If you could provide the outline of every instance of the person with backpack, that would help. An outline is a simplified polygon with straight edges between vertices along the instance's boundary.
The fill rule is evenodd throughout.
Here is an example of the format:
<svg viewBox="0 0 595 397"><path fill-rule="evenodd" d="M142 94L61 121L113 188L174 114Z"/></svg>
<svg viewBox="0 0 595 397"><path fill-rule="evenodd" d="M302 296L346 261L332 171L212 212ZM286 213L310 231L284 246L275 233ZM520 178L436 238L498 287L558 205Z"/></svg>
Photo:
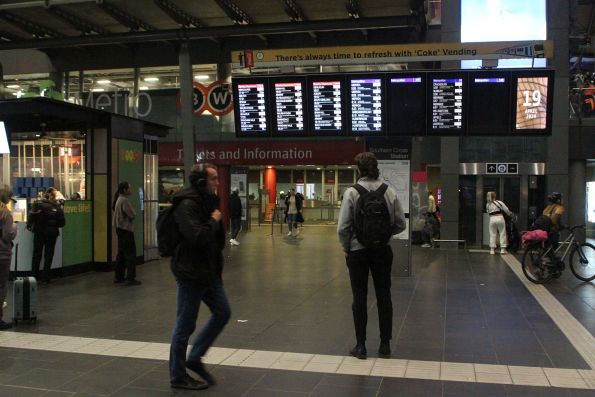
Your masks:
<svg viewBox="0 0 595 397"><path fill-rule="evenodd" d="M391 295L391 270L393 259L393 253L388 241L392 236L405 230L406 223L403 211L395 191L380 180L377 159L373 153L365 152L355 156L359 177L357 183L345 190L340 210L337 230L340 243L345 254L350 277L353 297L352 307L357 345L349 352L353 356L363 360L367 357L366 342L368 273L372 274L377 301L380 335L379 357L389 358L391 353L390 344L392 337L392 321L393 311Z"/></svg>
<svg viewBox="0 0 595 397"><path fill-rule="evenodd" d="M219 209L219 200L216 194L219 183L217 169L215 165L202 163L194 165L189 175L190 187L180 191L173 198L173 215L180 240L173 250L171 269L176 279L178 291L176 323L173 332L170 351L170 385L174 388L199 390L215 384L213 376L205 369L202 358L230 319L231 312L222 279L223 259L223 250L225 246L225 229L222 222L222 215ZM187 354L188 341L195 329L201 301L205 303L211 311L211 317L195 339L191 351ZM188 375L187 368L204 380L200 381Z"/></svg>
<svg viewBox="0 0 595 397"><path fill-rule="evenodd" d="M136 279L136 248L134 234L134 226L133 222L136 216L134 209L129 199L132 191L129 183L125 181L120 182L112 204L113 216L113 225L116 230L118 245L118 250L115 268L114 283L124 283L128 286L136 286L143 283Z"/></svg>
<svg viewBox="0 0 595 397"><path fill-rule="evenodd" d="M44 194L44 198L34 203L28 217L27 224L27 229L34 233L32 264L32 270L33 274L36 278L40 278L39 270L41 261L43 254L44 260L44 268L43 275L40 280L46 283L50 283L51 279L50 272L53 259L56 241L60 233L59 229L65 226L65 217L62 207L58 201L58 192L54 187L49 187Z"/></svg>
<svg viewBox="0 0 595 397"><path fill-rule="evenodd" d="M560 238L560 230L563 228L562 217L565 212L565 209L562 203L562 194L558 192L552 192L547 198L550 204L543 210L542 216L549 218L551 222L549 226L543 226L548 233L548 244L553 246L552 254L553 256L553 251L557 248ZM539 223L536 219L536 223L539 224Z"/></svg>
<svg viewBox="0 0 595 397"><path fill-rule="evenodd" d="M497 234L499 234L500 246L500 254L504 255L508 253L506 248L508 244L506 223L505 218L505 214L512 217L512 213L502 201L496 199L496 193L492 191L489 191L486 196L487 201L486 206L486 211L489 215L490 251L491 256L495 254L496 242Z"/></svg>

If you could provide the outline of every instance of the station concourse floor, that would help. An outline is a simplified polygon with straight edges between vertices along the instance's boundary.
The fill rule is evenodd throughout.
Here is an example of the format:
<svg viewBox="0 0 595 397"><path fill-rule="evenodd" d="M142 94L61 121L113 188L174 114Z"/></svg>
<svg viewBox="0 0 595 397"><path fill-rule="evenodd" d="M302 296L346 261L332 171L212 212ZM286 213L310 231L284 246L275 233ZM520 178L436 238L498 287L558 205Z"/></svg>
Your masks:
<svg viewBox="0 0 595 397"><path fill-rule="evenodd" d="M580 283L567 269L561 277L545 287L532 285L522 278L517 256L413 247L413 277L392 277L394 320L391 360L376 358L379 341L376 305L370 278L367 360L358 360L347 355L355 343L351 309L351 292L345 260L338 243L334 226L306 226L298 237L288 237L277 228L271 238L271 227L255 228L239 235L240 247L225 247L224 281L232 309L232 318L205 359L219 383L205 391L189 392L169 389L168 349L175 316L176 287L167 260L150 261L136 268L143 285L132 287L112 284L113 273L92 272L60 279L39 287L37 324L20 324L11 331L0 332L0 396L311 396L595 396L595 283ZM202 305L198 328L208 319L208 309ZM4 318L11 318L11 290Z"/></svg>

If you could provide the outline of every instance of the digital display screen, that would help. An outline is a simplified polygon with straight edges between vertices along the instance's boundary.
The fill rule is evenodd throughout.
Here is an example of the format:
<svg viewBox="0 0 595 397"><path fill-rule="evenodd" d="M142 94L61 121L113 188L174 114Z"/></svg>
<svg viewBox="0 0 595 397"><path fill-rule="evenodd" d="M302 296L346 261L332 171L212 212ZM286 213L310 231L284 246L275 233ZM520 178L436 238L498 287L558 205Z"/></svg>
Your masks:
<svg viewBox="0 0 595 397"><path fill-rule="evenodd" d="M2 121L0 121L0 153L3 154L9 154L10 152L10 147L9 147L7 131L5 127L5 123Z"/></svg>
<svg viewBox="0 0 595 397"><path fill-rule="evenodd" d="M335 80L331 79L327 81L311 81L312 95L312 107L314 127L314 132L325 132L340 133L343 129L343 112L342 81L338 79Z"/></svg>
<svg viewBox="0 0 595 397"><path fill-rule="evenodd" d="M387 95L388 135L425 135L426 131L426 95L425 76L394 76L388 78L387 91Z"/></svg>
<svg viewBox="0 0 595 397"><path fill-rule="evenodd" d="M432 130L450 130L454 132L463 128L463 78L458 77L456 78L432 78L431 93L432 102L431 123Z"/></svg>
<svg viewBox="0 0 595 397"><path fill-rule="evenodd" d="M274 91L276 118L276 130L279 132L295 132L304 131L304 96L305 92L303 82L278 82L274 83Z"/></svg>
<svg viewBox="0 0 595 397"><path fill-rule="evenodd" d="M380 133L382 130L382 105L383 101L382 94L382 78L352 78L350 81L351 117L351 129L354 133L363 132L371 132Z"/></svg>
<svg viewBox="0 0 595 397"><path fill-rule="evenodd" d="M239 131L243 133L268 133L268 128L266 104L266 88L263 82L257 83L237 83L236 106L236 119L239 124Z"/></svg>
<svg viewBox="0 0 595 397"><path fill-rule="evenodd" d="M493 135L508 134L510 127L510 77L509 73L497 73L487 74L472 74L469 83L469 106L467 116L467 130L469 135Z"/></svg>
<svg viewBox="0 0 595 397"><path fill-rule="evenodd" d="M548 89L548 77L517 77L516 108L516 119L515 128L518 130L531 129L546 129L547 125Z"/></svg>

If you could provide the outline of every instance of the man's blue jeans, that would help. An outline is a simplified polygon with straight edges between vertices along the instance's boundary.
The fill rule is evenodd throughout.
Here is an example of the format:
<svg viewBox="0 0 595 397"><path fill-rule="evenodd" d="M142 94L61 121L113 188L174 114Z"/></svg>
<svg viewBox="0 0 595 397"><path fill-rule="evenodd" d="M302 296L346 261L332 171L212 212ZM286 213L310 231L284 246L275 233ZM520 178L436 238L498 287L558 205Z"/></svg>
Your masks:
<svg viewBox="0 0 595 397"><path fill-rule="evenodd" d="M205 354L229 320L231 313L228 301L222 281L218 279L211 287L197 287L195 283L178 279L177 315L176 324L173 332L170 351L170 376L171 382L181 381L186 376L186 361L199 361ZM201 301L204 301L212 313L211 318L197 336L186 360L186 353L189 339L195 328Z"/></svg>

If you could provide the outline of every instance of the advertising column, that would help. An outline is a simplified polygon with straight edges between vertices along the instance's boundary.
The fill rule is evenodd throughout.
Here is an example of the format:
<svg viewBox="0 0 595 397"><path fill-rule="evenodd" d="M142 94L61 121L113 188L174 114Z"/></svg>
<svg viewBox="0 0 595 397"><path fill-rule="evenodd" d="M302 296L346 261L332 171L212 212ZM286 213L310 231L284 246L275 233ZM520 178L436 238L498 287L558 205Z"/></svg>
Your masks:
<svg viewBox="0 0 595 397"><path fill-rule="evenodd" d="M391 242L391 246L393 250L393 260L392 273L396 276L412 276L411 259L410 207L411 187L411 175L410 164L411 142L410 138L402 139L383 139L379 140L371 139L367 140L366 144L367 148L366 150L375 154L378 160L378 165L380 172L380 178L387 184L396 191L398 199L400 202L406 218L406 229L399 234L392 237Z"/></svg>

